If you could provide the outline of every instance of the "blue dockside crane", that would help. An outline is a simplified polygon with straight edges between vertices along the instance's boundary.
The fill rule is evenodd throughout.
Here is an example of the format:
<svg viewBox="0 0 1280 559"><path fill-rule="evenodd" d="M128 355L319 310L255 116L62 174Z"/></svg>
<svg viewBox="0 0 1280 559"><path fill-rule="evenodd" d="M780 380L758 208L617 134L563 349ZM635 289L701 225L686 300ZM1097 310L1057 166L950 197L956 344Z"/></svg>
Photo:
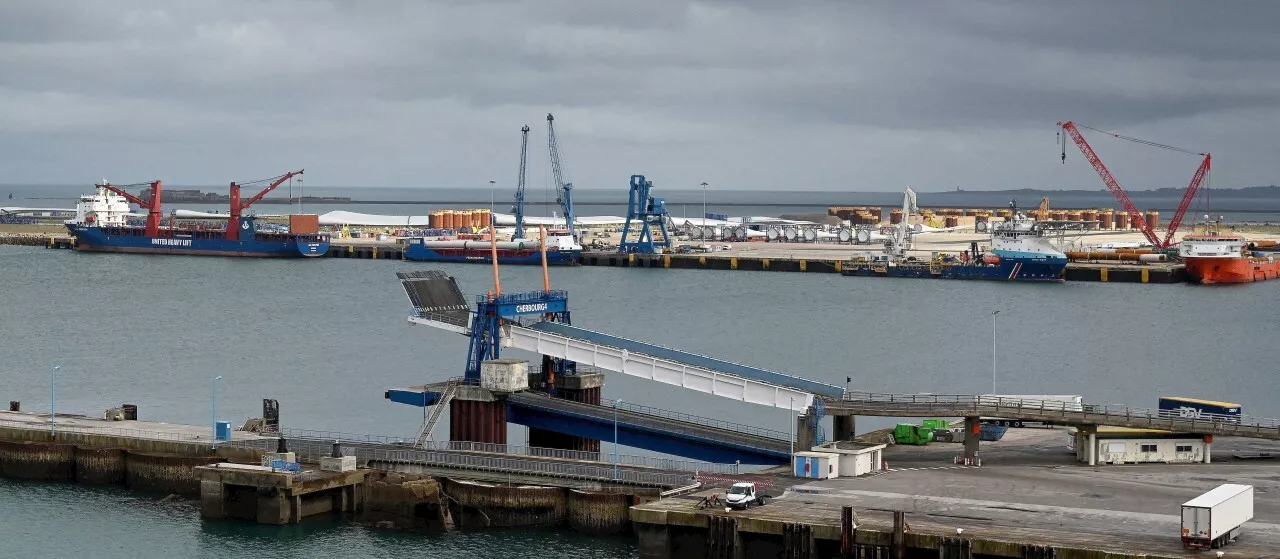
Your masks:
<svg viewBox="0 0 1280 559"><path fill-rule="evenodd" d="M670 242L666 225L668 217L664 199L651 197L652 182L646 180L643 175L631 175L630 180L630 190L627 219L619 246L619 253L629 253L652 254L657 252L658 247L669 248Z"/></svg>
<svg viewBox="0 0 1280 559"><path fill-rule="evenodd" d="M549 155L552 172L557 192L557 202L561 206L569 233L574 239L578 239L575 227L575 217L572 193L573 187L572 183L566 182L563 178L560 153L554 127L554 116L549 113L547 117Z"/></svg>
<svg viewBox="0 0 1280 559"><path fill-rule="evenodd" d="M524 125L521 129L522 134L518 181L515 196L515 203L513 207L513 211L515 218L515 231L513 237L517 239L524 238L524 205L526 185L526 179L528 135L531 129L528 125Z"/></svg>

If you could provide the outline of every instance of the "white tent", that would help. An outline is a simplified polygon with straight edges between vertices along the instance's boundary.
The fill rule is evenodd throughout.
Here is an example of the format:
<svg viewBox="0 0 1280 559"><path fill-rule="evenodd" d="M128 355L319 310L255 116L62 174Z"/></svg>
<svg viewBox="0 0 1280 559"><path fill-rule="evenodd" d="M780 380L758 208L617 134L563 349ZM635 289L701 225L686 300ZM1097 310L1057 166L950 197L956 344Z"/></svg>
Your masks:
<svg viewBox="0 0 1280 559"><path fill-rule="evenodd" d="M411 227L409 226L424 227L429 225L429 216L399 216L377 215L345 211L332 211L319 216L319 225L337 226L350 225L395 227L400 226Z"/></svg>

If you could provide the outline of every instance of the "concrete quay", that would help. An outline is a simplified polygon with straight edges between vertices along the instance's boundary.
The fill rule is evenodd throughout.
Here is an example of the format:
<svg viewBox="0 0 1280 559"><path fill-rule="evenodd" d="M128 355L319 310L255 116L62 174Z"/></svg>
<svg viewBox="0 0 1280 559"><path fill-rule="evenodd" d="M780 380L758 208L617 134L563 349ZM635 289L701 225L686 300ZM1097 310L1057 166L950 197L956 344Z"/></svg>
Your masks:
<svg viewBox="0 0 1280 559"><path fill-rule="evenodd" d="M341 441L338 450L350 463L347 471L332 471L323 464L333 458L334 439L327 434L283 439L287 449L302 466L297 472L285 472L262 466L263 458L280 449L280 438L233 430L231 441L219 441L214 449L208 427L132 420L116 421L59 413L52 434L48 414L0 411L0 477L92 484L116 484L138 491L201 499L202 515L210 519L243 519L269 524L288 524L316 514L345 513L359 522L386 529L437 532L455 529L513 528L567 528L589 533L630 533L628 506L658 498L664 478L686 482L691 475L625 465L619 470L633 482L609 483L610 463L469 451L422 451L385 443Z"/></svg>
<svg viewBox="0 0 1280 559"><path fill-rule="evenodd" d="M1220 437L1218 457L1213 464L1149 464L1091 467L1080 465L1066 448L1067 431L1061 428L1011 428L1001 441L984 443L983 467L953 466L952 461L963 445L938 443L922 446L889 446L884 452L890 470L872 476L813 481L777 476L766 493L776 496L763 507L734 512L700 506L700 499L714 490L632 506L632 522L640 542L641 558L707 557L922 557L1090 559L1204 557L1204 553L1183 550L1178 533L1180 504L1222 483L1243 483L1255 486L1255 513L1239 540L1221 549L1227 558L1276 558L1280 543L1280 489L1280 464L1234 457L1280 449L1280 444L1253 439ZM849 507L855 521L843 523L844 507ZM900 511L906 523L894 521Z"/></svg>

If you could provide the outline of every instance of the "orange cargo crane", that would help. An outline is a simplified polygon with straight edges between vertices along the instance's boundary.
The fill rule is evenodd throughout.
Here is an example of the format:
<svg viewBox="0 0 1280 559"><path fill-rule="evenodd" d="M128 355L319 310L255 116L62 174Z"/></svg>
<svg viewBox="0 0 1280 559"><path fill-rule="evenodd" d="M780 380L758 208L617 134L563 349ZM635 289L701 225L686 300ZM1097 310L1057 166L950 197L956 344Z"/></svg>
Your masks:
<svg viewBox="0 0 1280 559"><path fill-rule="evenodd" d="M242 203L240 199L240 189L242 185L235 182L230 183L230 210L225 233L225 239L233 241L239 240L240 220L243 211L260 200L268 193L295 176L303 174L304 170L292 171L280 176L251 182L245 185L259 184L268 181L272 181L264 189L248 200Z"/></svg>
<svg viewBox="0 0 1280 559"><path fill-rule="evenodd" d="M1197 152L1163 144L1121 135L1074 123L1070 121L1057 123L1063 132L1061 139L1062 148L1061 157L1064 164L1066 156L1066 136L1070 136L1085 157L1090 163L1116 199L1124 208L1130 217L1130 224L1136 224L1149 242L1156 248L1168 248L1185 214L1211 167L1211 154ZM1163 240L1158 237L1154 230L1134 205L1127 194L1097 155L1078 129L1085 128L1124 140L1178 152L1203 156L1203 160L1185 191L1172 219Z"/></svg>
<svg viewBox="0 0 1280 559"><path fill-rule="evenodd" d="M109 184L105 182L99 185L127 199L129 202L148 209L148 213L145 224L145 235L149 237L158 237L159 229L162 218L162 182L158 180L150 183L141 183L119 186ZM143 199L124 190L125 187L140 186L145 184L150 186L150 194L149 199Z"/></svg>

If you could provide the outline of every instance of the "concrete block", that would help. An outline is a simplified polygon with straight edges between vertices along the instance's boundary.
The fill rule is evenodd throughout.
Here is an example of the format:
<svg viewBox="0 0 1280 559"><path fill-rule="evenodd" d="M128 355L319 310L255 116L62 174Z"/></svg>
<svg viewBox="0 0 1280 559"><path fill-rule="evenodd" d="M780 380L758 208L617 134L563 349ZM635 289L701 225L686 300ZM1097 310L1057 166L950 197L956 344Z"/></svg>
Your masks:
<svg viewBox="0 0 1280 559"><path fill-rule="evenodd" d="M340 457L320 457L320 467L321 471L343 472L354 471L356 468L356 456L344 456Z"/></svg>
<svg viewBox="0 0 1280 559"><path fill-rule="evenodd" d="M506 359L498 359L481 362L480 375L481 386L493 392L508 393L520 391L528 389L528 362L524 360Z"/></svg>
<svg viewBox="0 0 1280 559"><path fill-rule="evenodd" d="M260 465L264 467L270 467L273 460L279 459L286 463L292 463L296 462L296 454L293 452L286 452L284 453L266 453L262 456Z"/></svg>

